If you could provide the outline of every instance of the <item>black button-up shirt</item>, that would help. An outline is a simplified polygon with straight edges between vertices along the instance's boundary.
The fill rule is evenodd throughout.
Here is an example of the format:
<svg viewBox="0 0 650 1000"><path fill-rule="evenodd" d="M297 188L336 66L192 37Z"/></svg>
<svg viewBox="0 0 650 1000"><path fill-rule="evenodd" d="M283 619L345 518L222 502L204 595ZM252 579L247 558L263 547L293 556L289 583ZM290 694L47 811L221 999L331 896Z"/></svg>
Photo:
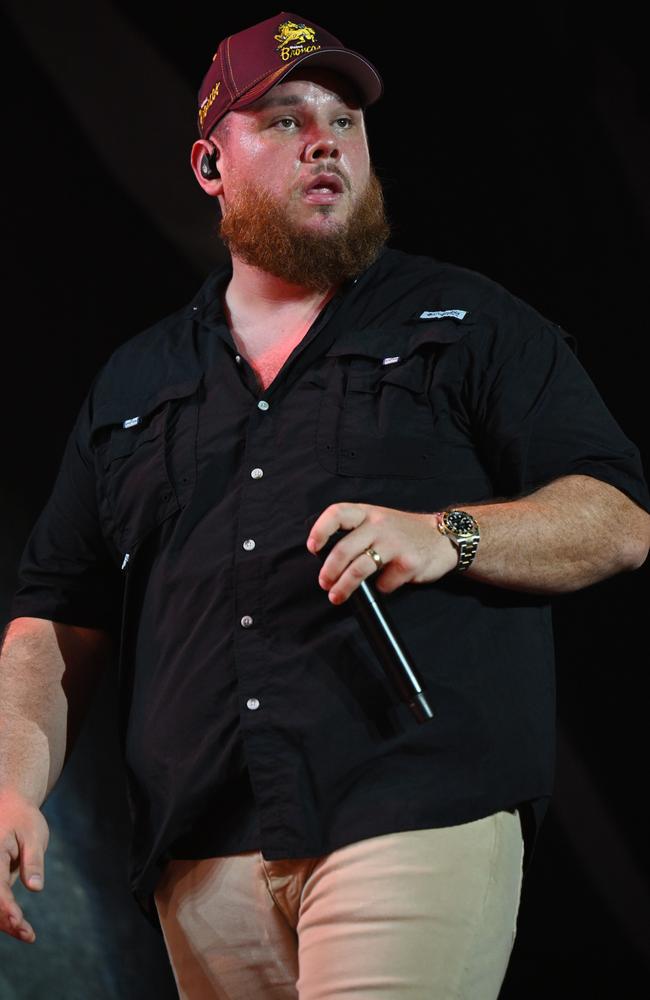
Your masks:
<svg viewBox="0 0 650 1000"><path fill-rule="evenodd" d="M549 602L541 596L483 585L455 573L429 584L407 584L383 598L424 682L435 717L420 725L394 693L348 602L334 607L317 582L321 561L305 548L310 526L330 503L355 500L420 513L528 493L562 475L585 474L609 482L650 510L637 448L620 431L558 326L484 275L433 259L384 248L375 263L339 289L265 391L236 349L219 299L232 273L228 264L211 274L191 304L120 346L95 378L69 439L54 490L27 543L11 614L108 629L119 637L121 724L132 816L131 887L144 912L157 922L151 896L165 859L223 855L260 848L268 859L319 856L354 841L390 832L468 822L504 808L523 810L527 863L554 781L554 665Z"/></svg>

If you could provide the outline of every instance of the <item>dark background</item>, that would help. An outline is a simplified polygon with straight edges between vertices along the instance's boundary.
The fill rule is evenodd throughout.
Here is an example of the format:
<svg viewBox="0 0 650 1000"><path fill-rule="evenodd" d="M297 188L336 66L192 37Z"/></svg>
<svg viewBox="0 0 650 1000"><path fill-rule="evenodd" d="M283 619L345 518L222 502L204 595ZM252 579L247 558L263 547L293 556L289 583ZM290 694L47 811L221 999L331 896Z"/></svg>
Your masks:
<svg viewBox="0 0 650 1000"><path fill-rule="evenodd" d="M473 268L500 282L577 337L579 357L622 427L647 456L646 382L650 137L650 100L642 70L646 60L646 34L626 17L590 10L588 19L549 3L527 5L525 14L470 11L465 5L419 17L410 10L305 5L299 13L332 31L375 64L384 78L385 96L366 113L374 165L384 186L393 233L388 245ZM272 6L138 3L5 1L0 16L3 73L5 325L1 403L2 436L0 624L7 618L17 562L28 531L48 496L69 429L95 372L116 346L189 299L223 252L214 236L215 212L189 170L189 149L195 137L196 93L220 38L279 12ZM555 794L523 889L517 937L501 1000L568 995L591 1000L644 997L650 965L645 744L646 703L642 695L648 569L644 568L555 600L558 698L558 750ZM163 945L130 898L126 868L129 829L115 719L113 677L106 674L70 763L44 808L51 830L44 894L31 894L17 881L15 890L38 934L35 945L0 938L0 1000L149 1000L176 996Z"/></svg>

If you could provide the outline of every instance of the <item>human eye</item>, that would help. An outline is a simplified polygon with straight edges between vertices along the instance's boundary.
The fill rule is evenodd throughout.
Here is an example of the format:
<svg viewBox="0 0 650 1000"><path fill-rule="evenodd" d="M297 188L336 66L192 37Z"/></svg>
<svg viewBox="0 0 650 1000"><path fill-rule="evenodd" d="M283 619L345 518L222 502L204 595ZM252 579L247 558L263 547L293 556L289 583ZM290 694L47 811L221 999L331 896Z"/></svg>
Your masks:
<svg viewBox="0 0 650 1000"><path fill-rule="evenodd" d="M334 120L338 123L342 123L340 122L347 123L348 128L353 127L354 123L353 119L348 116L341 116Z"/></svg>
<svg viewBox="0 0 650 1000"><path fill-rule="evenodd" d="M276 120L272 123L274 127L286 122L295 123L295 119L291 117L286 116ZM281 131L288 131L291 129L285 128L280 128Z"/></svg>

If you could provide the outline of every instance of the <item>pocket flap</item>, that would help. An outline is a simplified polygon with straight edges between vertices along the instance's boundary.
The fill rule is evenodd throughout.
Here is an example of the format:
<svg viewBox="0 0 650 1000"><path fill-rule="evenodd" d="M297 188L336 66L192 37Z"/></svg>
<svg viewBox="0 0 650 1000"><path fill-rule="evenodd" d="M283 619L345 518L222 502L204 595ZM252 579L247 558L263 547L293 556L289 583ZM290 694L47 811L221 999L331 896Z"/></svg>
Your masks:
<svg viewBox="0 0 650 1000"><path fill-rule="evenodd" d="M91 434L103 427L119 424L126 429L132 428L137 432L157 408L165 402L190 396L195 392L204 376L200 375L178 384L163 387L144 398L135 398L128 400L111 400L98 404L95 408L91 424Z"/></svg>
<svg viewBox="0 0 650 1000"><path fill-rule="evenodd" d="M391 384L404 387L415 393L421 393L425 391L424 381L425 375L425 368L423 364L415 364L416 359L406 359L408 363L396 363L385 368L380 366L373 372L351 373L349 377L349 390L355 392L366 392L375 393L379 391L382 385Z"/></svg>
<svg viewBox="0 0 650 1000"><path fill-rule="evenodd" d="M421 322L415 325L387 328L369 328L361 331L355 330L342 334L326 352L326 356L358 355L382 360L393 357L411 354L421 346L429 343L436 344L450 344L462 339L472 326L468 312L462 320L447 318Z"/></svg>

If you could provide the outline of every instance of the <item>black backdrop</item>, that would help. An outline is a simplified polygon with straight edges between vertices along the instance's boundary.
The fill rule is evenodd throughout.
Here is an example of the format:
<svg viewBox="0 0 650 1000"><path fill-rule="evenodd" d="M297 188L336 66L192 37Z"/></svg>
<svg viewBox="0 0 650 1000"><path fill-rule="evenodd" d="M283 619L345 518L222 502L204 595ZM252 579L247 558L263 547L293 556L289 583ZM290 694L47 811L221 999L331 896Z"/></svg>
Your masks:
<svg viewBox="0 0 650 1000"><path fill-rule="evenodd" d="M390 245L476 269L494 278L577 337L580 357L624 431L647 453L645 340L649 226L650 106L643 75L645 35L624 17L569 14L561 4L527 5L525 16L487 11L478 16L464 7L400 19L396 10L305 5L298 13L321 23L374 62L385 80L385 95L367 114L371 153L384 187L393 231ZM222 251L214 237L214 210L188 169L197 89L220 38L277 12L272 6L247 4L225 11L199 4L5 0L2 17L5 312L3 346L0 619L6 621L17 561L31 524L47 498L71 423L95 372L115 346L189 299ZM501 995L504 1000L566 994L590 999L644 996L650 963L645 756L642 628L648 572L646 567L555 601L559 728L556 790L523 891L517 940ZM106 675L70 764L44 807L51 829L44 893L35 896L16 883L16 891L38 935L35 945L0 938L0 1000L52 997L68 1000L143 1000L176 996L161 940L140 915L129 894L126 876L128 824L115 722L113 677Z"/></svg>

